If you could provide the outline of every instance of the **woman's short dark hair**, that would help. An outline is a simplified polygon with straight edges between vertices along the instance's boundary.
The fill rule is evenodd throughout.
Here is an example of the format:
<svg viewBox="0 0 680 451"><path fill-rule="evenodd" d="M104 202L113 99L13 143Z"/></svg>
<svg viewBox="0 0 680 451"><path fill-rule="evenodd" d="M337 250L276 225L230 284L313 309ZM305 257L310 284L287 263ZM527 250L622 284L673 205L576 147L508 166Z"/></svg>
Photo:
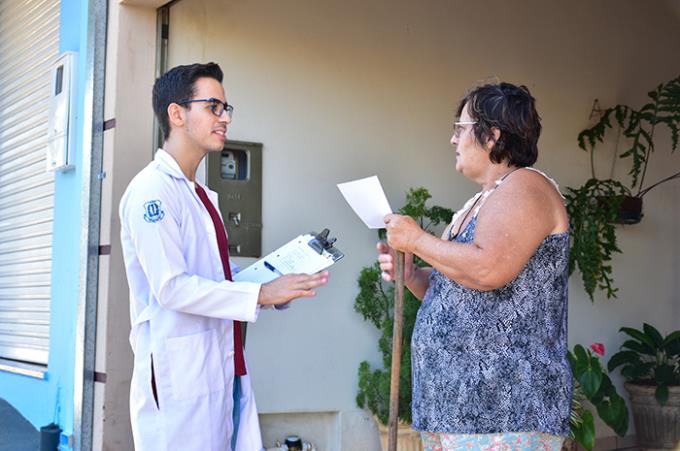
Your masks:
<svg viewBox="0 0 680 451"><path fill-rule="evenodd" d="M521 167L531 166L536 162L538 155L537 143L542 129L539 116L535 108L535 100L525 85L518 86L508 83L483 85L473 90L461 100L457 110L457 114L459 118L466 104L468 105L468 112L472 119L477 122L473 127L475 138L480 144L486 143L488 139L493 137L492 128L500 129L500 136L489 153L489 157L492 162L499 163L507 159L510 165Z"/></svg>
<svg viewBox="0 0 680 451"><path fill-rule="evenodd" d="M200 78L205 77L212 78L221 83L223 79L223 73L218 64L212 62L205 64L197 64L175 66L156 80L153 89L153 107L163 134L164 140L168 139L170 132L169 118L167 112L169 104L192 99L195 93L195 81Z"/></svg>

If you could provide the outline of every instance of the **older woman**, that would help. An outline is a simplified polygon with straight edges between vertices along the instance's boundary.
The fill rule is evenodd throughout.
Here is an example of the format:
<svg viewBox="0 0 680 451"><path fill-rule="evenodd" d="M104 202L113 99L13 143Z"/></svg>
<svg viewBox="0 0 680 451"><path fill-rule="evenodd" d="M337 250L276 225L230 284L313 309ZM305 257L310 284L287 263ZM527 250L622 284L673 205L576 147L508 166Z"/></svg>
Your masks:
<svg viewBox="0 0 680 451"><path fill-rule="evenodd" d="M454 217L441 239L424 232L409 216L386 215L387 245L378 243L379 258L384 280L393 280L393 251L406 252L405 279L407 287L423 301L418 313L412 338L413 391L413 428L422 432L425 450L478 449L559 449L568 432L573 377L567 360L567 289L569 244L568 219L560 193L552 180L530 166L537 160L537 142L542 129L533 98L526 87L504 83L479 87L461 100L451 142L456 147L456 170L482 188ZM415 253L432 267L418 268L412 262Z"/></svg>

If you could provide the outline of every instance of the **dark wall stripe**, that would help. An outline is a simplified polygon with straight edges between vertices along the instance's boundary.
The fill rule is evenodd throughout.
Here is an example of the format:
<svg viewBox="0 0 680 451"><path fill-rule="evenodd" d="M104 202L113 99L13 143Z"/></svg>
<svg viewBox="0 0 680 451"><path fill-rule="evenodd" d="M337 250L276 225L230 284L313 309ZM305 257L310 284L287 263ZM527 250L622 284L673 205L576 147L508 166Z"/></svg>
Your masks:
<svg viewBox="0 0 680 451"><path fill-rule="evenodd" d="M103 124L103 129L104 131L115 128L116 126L116 119L114 118L112 119L106 120Z"/></svg>

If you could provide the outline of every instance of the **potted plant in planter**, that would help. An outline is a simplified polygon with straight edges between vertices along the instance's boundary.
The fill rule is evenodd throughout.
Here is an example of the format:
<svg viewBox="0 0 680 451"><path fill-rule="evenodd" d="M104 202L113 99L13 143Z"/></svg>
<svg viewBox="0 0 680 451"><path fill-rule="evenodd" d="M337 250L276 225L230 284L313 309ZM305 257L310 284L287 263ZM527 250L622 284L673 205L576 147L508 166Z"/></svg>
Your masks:
<svg viewBox="0 0 680 451"><path fill-rule="evenodd" d="M591 178L578 188L568 188L565 196L572 229L573 242L570 259L570 274L577 266L581 272L585 289L592 301L595 289L604 289L608 298L615 297L617 289L613 286L611 260L612 253L621 252L617 245L615 224L634 224L642 219L642 198L651 190L663 183L680 178L680 171L656 182L645 185L648 165L652 154L656 148L655 133L660 126L667 127L671 133L670 149L673 153L677 149L680 124L680 76L648 92L650 101L638 109L623 105L617 105L603 111L597 124L578 133L578 144L582 150L590 152ZM630 146L618 157L630 163L631 183L629 187L616 180L596 178L594 163L594 151L598 144L603 142L607 131L618 127L617 147L621 141Z"/></svg>
<svg viewBox="0 0 680 451"><path fill-rule="evenodd" d="M571 366L574 379L574 393L572 406L571 425L572 439L585 449L591 451L595 445L595 427L593 413L586 408L584 404L585 399L590 402L601 419L618 435L624 437L628 428L628 410L624 400L618 393L607 373L603 370L599 357L604 356L604 345L594 342L587 351L582 345L576 345L573 352L568 352L568 358Z"/></svg>
<svg viewBox="0 0 680 451"><path fill-rule="evenodd" d="M630 397L639 445L646 448L669 449L678 449L680 442L680 330L671 333L665 337L654 327L646 323L641 330L625 327L619 329L631 338L624 342L621 351L613 355L608 364L609 372L621 366L621 374L627 381L625 387Z"/></svg>
<svg viewBox="0 0 680 451"><path fill-rule="evenodd" d="M361 362L358 372L358 392L356 400L359 407L369 409L376 418L379 426L384 432L383 448L386 449L387 430L384 426L388 423L389 409L391 356L392 344L394 289L392 283L383 283L378 263L361 270L358 282L360 290L355 300L354 309L381 331L378 346L383 357L382 368L372 369L367 361ZM404 432L400 432L398 443L399 449L421 450L420 437L409 428L412 421L411 410L411 336L420 302L409 290L404 290L404 316L399 397L399 419L404 425ZM432 227L449 222L453 214L452 210L438 206L426 207L426 203L431 196L425 188L413 188L408 191L404 207L400 209L400 213L414 218L424 230L431 231ZM414 256L414 263L423 266L424 262ZM385 232L383 228L379 232L379 238L384 240Z"/></svg>

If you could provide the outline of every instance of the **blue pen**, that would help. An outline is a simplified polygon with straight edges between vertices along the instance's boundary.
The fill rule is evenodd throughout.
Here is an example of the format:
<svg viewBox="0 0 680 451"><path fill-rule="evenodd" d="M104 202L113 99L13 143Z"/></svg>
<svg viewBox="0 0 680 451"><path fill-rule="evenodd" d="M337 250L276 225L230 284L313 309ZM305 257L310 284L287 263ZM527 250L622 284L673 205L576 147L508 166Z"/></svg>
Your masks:
<svg viewBox="0 0 680 451"><path fill-rule="evenodd" d="M264 262L264 266L268 269L273 272L277 275L279 276L283 276L283 274L277 269L275 267L265 260Z"/></svg>
<svg viewBox="0 0 680 451"><path fill-rule="evenodd" d="M283 274L277 269L275 267L265 260L264 262L264 266L268 269L273 272L278 276L283 276ZM290 306L290 302L288 302L283 304L275 305L274 308L278 310L282 310L286 309Z"/></svg>

